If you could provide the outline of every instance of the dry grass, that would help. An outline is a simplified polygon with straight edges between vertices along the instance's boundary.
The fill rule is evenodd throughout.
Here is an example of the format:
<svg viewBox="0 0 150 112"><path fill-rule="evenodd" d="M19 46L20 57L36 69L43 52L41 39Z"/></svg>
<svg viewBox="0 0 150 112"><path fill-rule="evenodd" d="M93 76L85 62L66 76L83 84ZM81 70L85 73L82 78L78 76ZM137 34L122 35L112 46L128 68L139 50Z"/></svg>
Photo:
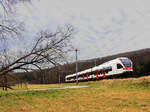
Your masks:
<svg viewBox="0 0 150 112"><path fill-rule="evenodd" d="M37 91L23 92L19 92L13 91L5 93L4 92L0 92L1 93L0 102L0 112L54 112L141 112L145 111L146 112L150 112L150 77L142 77L144 78L132 79L121 79L105 80L93 82L87 82L78 84L81 85L87 85L90 87L86 88L73 89L53 90L43 91L35 92ZM45 88L61 88L65 86L76 85L74 84L63 84L59 85L55 84L57 85L28 85L29 90L30 89Z"/></svg>

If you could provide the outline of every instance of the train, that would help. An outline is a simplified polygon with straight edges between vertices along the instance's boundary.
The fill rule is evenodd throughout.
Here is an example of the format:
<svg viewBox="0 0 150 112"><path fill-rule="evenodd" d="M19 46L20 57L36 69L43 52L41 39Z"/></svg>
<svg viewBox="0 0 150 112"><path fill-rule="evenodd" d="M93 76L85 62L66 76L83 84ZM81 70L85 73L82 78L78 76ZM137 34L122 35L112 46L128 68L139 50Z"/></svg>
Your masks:
<svg viewBox="0 0 150 112"><path fill-rule="evenodd" d="M132 74L133 70L133 64L131 60L127 57L120 57L115 59L114 59L99 65L85 70L81 71L80 72L68 75L66 75L65 80L66 83L76 82L78 80L80 82L85 81L98 80L108 78L112 78L117 76L121 76L125 77L129 75L130 74Z"/></svg>

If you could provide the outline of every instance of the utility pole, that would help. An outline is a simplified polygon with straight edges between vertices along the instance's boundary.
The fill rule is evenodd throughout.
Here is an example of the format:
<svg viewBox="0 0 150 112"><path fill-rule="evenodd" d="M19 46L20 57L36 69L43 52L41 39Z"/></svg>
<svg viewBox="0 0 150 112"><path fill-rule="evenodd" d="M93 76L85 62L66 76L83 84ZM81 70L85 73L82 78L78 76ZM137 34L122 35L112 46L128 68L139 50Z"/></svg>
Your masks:
<svg viewBox="0 0 150 112"><path fill-rule="evenodd" d="M59 81L59 85L61 82L61 72L60 65L58 65L58 69Z"/></svg>
<svg viewBox="0 0 150 112"><path fill-rule="evenodd" d="M77 74L78 70L78 66L77 59L78 61L77 54L78 50L76 49L75 48L76 56L76 85L78 85L78 75Z"/></svg>
<svg viewBox="0 0 150 112"><path fill-rule="evenodd" d="M59 85L61 83L60 80L60 71L59 74Z"/></svg>

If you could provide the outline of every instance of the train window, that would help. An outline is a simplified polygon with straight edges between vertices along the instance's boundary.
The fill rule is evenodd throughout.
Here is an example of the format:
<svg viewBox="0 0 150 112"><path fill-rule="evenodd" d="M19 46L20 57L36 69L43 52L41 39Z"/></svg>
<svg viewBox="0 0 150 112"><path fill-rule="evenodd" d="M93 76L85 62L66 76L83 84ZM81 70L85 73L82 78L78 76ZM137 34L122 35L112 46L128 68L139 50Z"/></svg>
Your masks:
<svg viewBox="0 0 150 112"><path fill-rule="evenodd" d="M120 64L117 64L117 69L120 69L124 67Z"/></svg>
<svg viewBox="0 0 150 112"><path fill-rule="evenodd" d="M76 79L76 76L74 76L73 79Z"/></svg>
<svg viewBox="0 0 150 112"><path fill-rule="evenodd" d="M90 73L92 74L89 75L92 75L96 73L94 71Z"/></svg>
<svg viewBox="0 0 150 112"><path fill-rule="evenodd" d="M121 61L124 65L124 66L129 67L131 66L131 61L128 59L120 59Z"/></svg>
<svg viewBox="0 0 150 112"><path fill-rule="evenodd" d="M105 70L106 73L108 73L108 70Z"/></svg>
<svg viewBox="0 0 150 112"><path fill-rule="evenodd" d="M110 66L106 68L105 69L106 73L112 71L112 67Z"/></svg>
<svg viewBox="0 0 150 112"><path fill-rule="evenodd" d="M89 71L89 75L92 75L93 74L92 70L90 73Z"/></svg>
<svg viewBox="0 0 150 112"><path fill-rule="evenodd" d="M108 71L112 71L112 67L110 66L108 70Z"/></svg>
<svg viewBox="0 0 150 112"><path fill-rule="evenodd" d="M101 71L100 69L99 74L102 74L102 70Z"/></svg>

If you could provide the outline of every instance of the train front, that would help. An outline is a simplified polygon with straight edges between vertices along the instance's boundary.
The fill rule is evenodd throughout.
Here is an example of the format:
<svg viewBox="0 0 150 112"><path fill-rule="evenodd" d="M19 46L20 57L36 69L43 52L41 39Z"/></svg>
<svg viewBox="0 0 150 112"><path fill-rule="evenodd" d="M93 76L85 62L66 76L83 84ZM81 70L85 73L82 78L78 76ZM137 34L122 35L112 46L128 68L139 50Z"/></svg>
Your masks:
<svg viewBox="0 0 150 112"><path fill-rule="evenodd" d="M130 59L126 58L120 58L120 60L123 65L123 69L124 73L132 73L133 72L133 68L132 61Z"/></svg>

